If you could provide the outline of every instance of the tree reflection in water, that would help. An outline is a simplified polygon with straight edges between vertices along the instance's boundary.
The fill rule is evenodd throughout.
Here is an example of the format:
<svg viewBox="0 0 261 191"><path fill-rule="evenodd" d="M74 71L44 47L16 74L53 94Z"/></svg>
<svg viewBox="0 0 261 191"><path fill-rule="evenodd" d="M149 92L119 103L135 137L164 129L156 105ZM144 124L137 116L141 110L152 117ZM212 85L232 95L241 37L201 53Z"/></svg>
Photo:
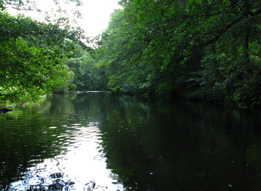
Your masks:
<svg viewBox="0 0 261 191"><path fill-rule="evenodd" d="M81 95L67 96L55 96L47 100L37 109L14 115L12 112L2 115L0 126L0 158L1 172L0 183L4 189L6 185L18 186L20 183L38 186L37 189L89 190L93 189L102 190L137 190L141 191L198 190L223 190L234 189L239 191L252 190L261 190L261 113L215 107L207 105L181 101L172 102L147 100L132 96L97 93L90 93ZM39 184L47 184L45 188L41 188Z"/></svg>
<svg viewBox="0 0 261 191"><path fill-rule="evenodd" d="M2 116L2 120L0 134L3 135L1 140L2 146L0 150L1 167L0 188L6 190L93 190L123 190L122 185L118 183L115 184L117 176L112 173L106 166L106 161L101 144L101 133L98 127L99 122L95 122L92 116L88 121L88 115L83 118L79 119L79 114L82 111L76 110L71 98L66 97L55 96L43 103L42 107L35 109L26 109L17 111L8 115ZM47 107L43 109L47 102L50 102Z"/></svg>

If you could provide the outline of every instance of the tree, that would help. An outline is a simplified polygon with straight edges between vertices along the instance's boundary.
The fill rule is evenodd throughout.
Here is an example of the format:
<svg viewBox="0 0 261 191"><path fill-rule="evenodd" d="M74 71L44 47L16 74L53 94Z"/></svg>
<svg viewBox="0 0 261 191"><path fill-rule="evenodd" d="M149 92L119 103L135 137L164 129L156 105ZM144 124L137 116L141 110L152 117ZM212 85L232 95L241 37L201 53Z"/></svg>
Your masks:
<svg viewBox="0 0 261 191"><path fill-rule="evenodd" d="M154 93L161 95L176 95L199 99L206 99L210 101L224 101L239 105L260 104L260 81L258 77L260 73L260 67L257 63L261 60L257 53L260 49L260 8L260 2L255 0L248 1L244 0L236 1L191 1L177 0L142 1L134 0L129 1L121 0L124 9L114 13L108 29L103 35L100 48L104 64L107 68L109 79L109 85L112 89L131 92Z"/></svg>
<svg viewBox="0 0 261 191"><path fill-rule="evenodd" d="M51 90L58 88L60 84L63 84L65 79L67 79L71 76L67 69L63 63L63 58L72 56L70 54L73 48L66 43L67 38L78 42L82 37L82 30L74 31L68 28L61 29L58 25L41 23L20 15L15 17L5 12L1 12L0 15L1 26L0 24L1 41L0 46L1 52L0 79L1 83L0 88L0 95L1 103L7 100L17 103L35 99L39 95Z"/></svg>

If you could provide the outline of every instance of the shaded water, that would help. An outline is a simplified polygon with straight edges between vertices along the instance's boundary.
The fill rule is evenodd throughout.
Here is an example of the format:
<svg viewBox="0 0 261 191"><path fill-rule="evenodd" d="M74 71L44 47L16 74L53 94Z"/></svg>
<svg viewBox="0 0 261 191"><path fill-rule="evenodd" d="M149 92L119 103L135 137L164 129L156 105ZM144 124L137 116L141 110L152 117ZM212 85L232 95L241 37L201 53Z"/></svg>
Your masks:
<svg viewBox="0 0 261 191"><path fill-rule="evenodd" d="M185 190L261 190L261 113L220 108L202 104L179 101L173 103L161 101L149 101L130 96L121 96L108 93L89 93L78 95L53 96L49 98L39 106L29 107L0 115L0 190L111 190L166 191Z"/></svg>

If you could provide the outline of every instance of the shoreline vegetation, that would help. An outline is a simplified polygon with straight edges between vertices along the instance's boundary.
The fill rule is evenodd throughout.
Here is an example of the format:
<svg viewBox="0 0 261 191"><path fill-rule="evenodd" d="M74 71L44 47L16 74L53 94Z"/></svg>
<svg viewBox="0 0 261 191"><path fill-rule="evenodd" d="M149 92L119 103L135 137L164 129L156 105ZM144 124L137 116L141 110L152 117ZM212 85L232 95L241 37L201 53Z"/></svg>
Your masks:
<svg viewBox="0 0 261 191"><path fill-rule="evenodd" d="M12 16L6 10L7 5L29 7L29 4L22 0L16 5L15 0L0 1L0 50L1 54L0 77L0 106L9 103L16 105L30 101L37 100L39 96L49 92L62 93L79 93L83 90L96 90L117 92L128 94L141 95L145 97L174 99L185 99L238 108L261 108L261 59L260 55L261 43L260 37L261 9L261 2L257 0L249 1L245 0L233 1L169 1L163 0L153 1L148 4L147 0L135 1L120 0L119 4L123 7L112 14L108 27L104 32L93 39L86 37L82 29L72 27L68 18L62 17L44 22L40 22L22 15ZM95 48L86 46L91 43L95 44ZM80 4L78 0L71 0L72 2Z"/></svg>
<svg viewBox="0 0 261 191"><path fill-rule="evenodd" d="M4 105L0 105L0 114L3 114L8 112L13 111L17 108L23 107L34 104L33 105L41 103L49 96L62 95L71 95L75 94L77 95L81 94L98 93L107 93L118 94L134 96L142 97L147 99L154 100L158 100L173 101L177 100L182 101L188 101L202 103L206 103L214 106L226 108L232 108L248 110L255 111L260 110L260 107L251 107L243 106L239 107L236 105L224 102L208 102L200 100L196 100L185 98L177 97L175 98L171 97L153 96L149 96L145 94L136 94L128 92L129 93L124 92L114 91L97 91L87 90L85 91L70 91L66 92L62 91L55 91L51 93L44 95L39 96L39 99L37 100L26 102L15 105L9 104L11 103Z"/></svg>

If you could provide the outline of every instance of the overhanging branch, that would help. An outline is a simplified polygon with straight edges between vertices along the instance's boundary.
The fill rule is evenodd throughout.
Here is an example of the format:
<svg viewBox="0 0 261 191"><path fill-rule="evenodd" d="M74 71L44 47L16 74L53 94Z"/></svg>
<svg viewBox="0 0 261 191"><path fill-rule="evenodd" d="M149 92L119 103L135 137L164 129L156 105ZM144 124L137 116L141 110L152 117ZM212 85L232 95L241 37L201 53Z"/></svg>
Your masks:
<svg viewBox="0 0 261 191"><path fill-rule="evenodd" d="M198 46L200 47L200 48L208 45L214 42L220 38L218 37L220 37L229 29L234 25L244 18L245 16L246 15L242 15L242 16L235 20L229 24L224 27L226 28L222 28L224 29L220 31L219 34L214 37L206 42Z"/></svg>

